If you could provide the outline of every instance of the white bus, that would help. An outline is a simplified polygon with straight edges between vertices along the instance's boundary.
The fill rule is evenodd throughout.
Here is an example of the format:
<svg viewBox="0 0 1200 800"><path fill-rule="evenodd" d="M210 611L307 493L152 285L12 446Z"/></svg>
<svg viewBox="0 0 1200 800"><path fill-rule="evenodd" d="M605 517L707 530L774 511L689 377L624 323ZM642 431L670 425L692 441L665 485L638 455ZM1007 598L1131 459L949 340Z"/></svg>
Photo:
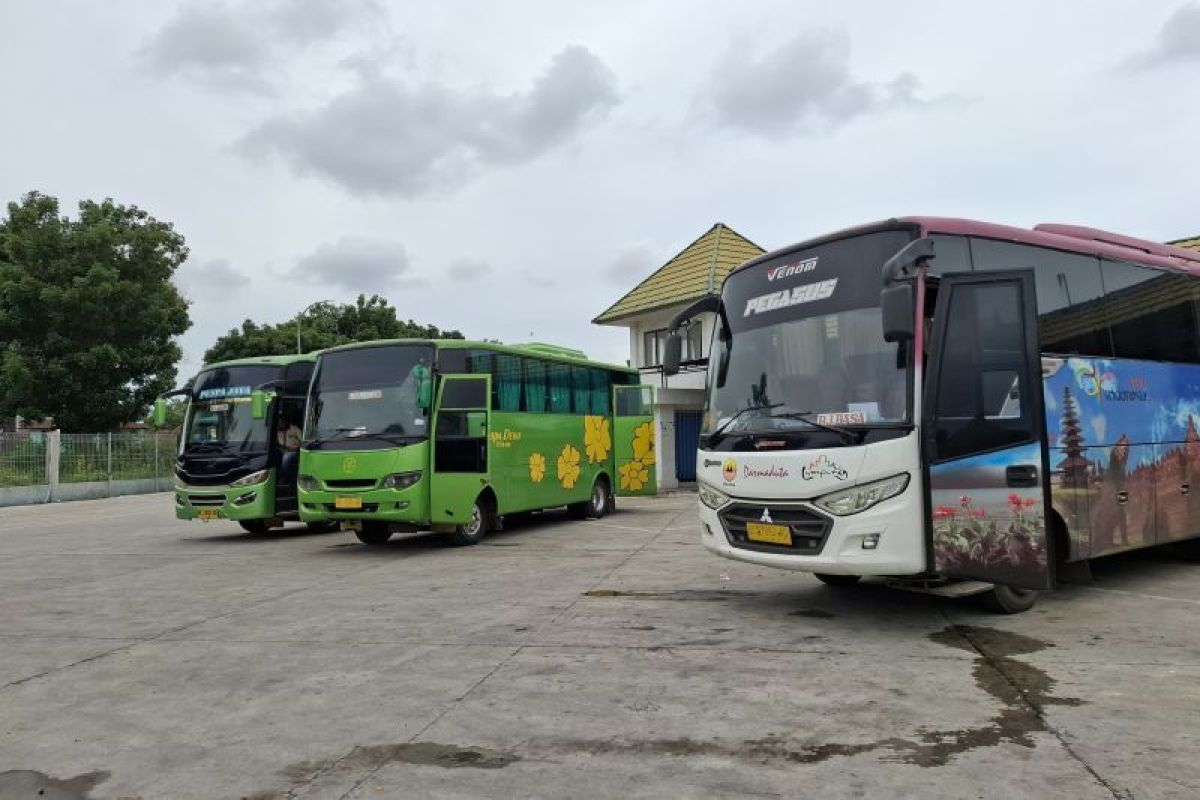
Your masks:
<svg viewBox="0 0 1200 800"><path fill-rule="evenodd" d="M697 462L703 544L718 555L767 566L812 572L829 585L851 584L866 575L913 579L950 593L987 592L994 607L1009 613L1027 610L1055 582L1056 568L1104 554L1168 542L1195 554L1200 524L1200 446L1200 305L1200 253L1086 228L1044 224L1029 230L963 220L924 217L894 219L828 235L764 255L732 271L717 296L700 300L672 321L665 370L677 365L680 327L702 312L718 314L709 366L706 412Z"/></svg>

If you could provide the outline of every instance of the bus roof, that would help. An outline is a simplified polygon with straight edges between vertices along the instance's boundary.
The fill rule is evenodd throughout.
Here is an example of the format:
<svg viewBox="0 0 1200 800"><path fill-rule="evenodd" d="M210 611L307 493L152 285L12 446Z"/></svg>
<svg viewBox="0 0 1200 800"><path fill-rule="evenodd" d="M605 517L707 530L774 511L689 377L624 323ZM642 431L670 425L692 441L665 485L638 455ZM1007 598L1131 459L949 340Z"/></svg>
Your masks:
<svg viewBox="0 0 1200 800"><path fill-rule="evenodd" d="M445 349L484 349L521 356L534 357L582 366L596 367L637 375L637 369L589 360L582 351L541 343L531 343L523 345L508 345L491 342L457 339L387 339L341 345L322 350L320 354L346 350L402 344L423 344Z"/></svg>
<svg viewBox="0 0 1200 800"><path fill-rule="evenodd" d="M736 271L793 252L845 238L883 230L909 229L922 235L943 234L971 236L1031 245L1137 263L1146 266L1200 276L1200 252L1166 244L1082 226L1051 223L1039 224L1030 229L959 218L909 215L848 228L772 251L741 265Z"/></svg>
<svg viewBox="0 0 1200 800"><path fill-rule="evenodd" d="M295 363L309 361L315 361L318 353L313 353L250 357L210 363L202 366L201 371L212 368L236 366L265 366L270 365L285 366Z"/></svg>

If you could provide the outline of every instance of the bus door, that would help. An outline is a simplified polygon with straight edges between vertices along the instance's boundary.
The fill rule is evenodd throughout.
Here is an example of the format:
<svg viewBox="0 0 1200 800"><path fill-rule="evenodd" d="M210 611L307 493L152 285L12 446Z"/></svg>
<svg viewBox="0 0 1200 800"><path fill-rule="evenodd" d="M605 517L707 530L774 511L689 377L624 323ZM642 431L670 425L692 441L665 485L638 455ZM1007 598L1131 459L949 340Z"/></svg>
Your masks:
<svg viewBox="0 0 1200 800"><path fill-rule="evenodd" d="M653 387L645 385L613 386L613 406L614 410L613 427L615 463L617 472L615 494L619 496L632 496L653 495L657 494L656 453Z"/></svg>
<svg viewBox="0 0 1200 800"><path fill-rule="evenodd" d="M1019 588L1046 589L1051 585L1046 515L1049 509L1048 473L1033 272L1005 272L956 273L940 278L923 404L922 442L930 500L930 562L935 571L950 577L975 579Z"/></svg>
<svg viewBox="0 0 1200 800"><path fill-rule="evenodd" d="M473 503L481 491L489 482L489 445L488 440L489 418L490 375L444 375L440 382L434 416L430 498L431 521L435 523L466 523L470 521Z"/></svg>

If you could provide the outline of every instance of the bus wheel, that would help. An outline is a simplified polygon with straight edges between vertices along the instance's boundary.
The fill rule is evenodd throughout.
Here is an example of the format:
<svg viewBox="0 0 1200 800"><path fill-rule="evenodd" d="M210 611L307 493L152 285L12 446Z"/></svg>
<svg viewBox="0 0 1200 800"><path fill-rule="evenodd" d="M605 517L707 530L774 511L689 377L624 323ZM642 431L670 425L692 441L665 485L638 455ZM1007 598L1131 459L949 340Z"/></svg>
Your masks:
<svg viewBox="0 0 1200 800"><path fill-rule="evenodd" d="M608 482L604 476L599 476L594 484L591 495L587 502L572 504L567 508L574 519L601 518L608 512L611 500Z"/></svg>
<svg viewBox="0 0 1200 800"><path fill-rule="evenodd" d="M355 530L357 538L363 543L369 545L378 546L386 544L391 537L392 533L389 524L382 522L363 522L360 528Z"/></svg>
<svg viewBox="0 0 1200 800"><path fill-rule="evenodd" d="M851 586L857 584L860 580L862 576L856 575L829 574L821 573L814 573L814 576L823 583L829 586L840 587Z"/></svg>
<svg viewBox="0 0 1200 800"><path fill-rule="evenodd" d="M306 523L306 528L309 533L326 533L335 531L339 529L339 523L326 521L327 522L312 522Z"/></svg>
<svg viewBox="0 0 1200 800"><path fill-rule="evenodd" d="M1171 549L1174 555L1186 561L1200 561L1200 539L1190 539L1182 541L1176 542L1171 545Z"/></svg>
<svg viewBox="0 0 1200 800"><path fill-rule="evenodd" d="M239 525L248 533L254 535L262 535L269 532L270 526L267 521L259 519L257 520L240 520Z"/></svg>
<svg viewBox="0 0 1200 800"><path fill-rule="evenodd" d="M1004 585L996 584L991 591L987 592L982 595L984 602L990 609L999 613L1011 614L1022 613L1032 608L1041 593L1036 590L1022 589Z"/></svg>
<svg viewBox="0 0 1200 800"><path fill-rule="evenodd" d="M456 525L454 532L450 535L450 539L453 544L461 546L477 545L484 537L487 532L490 515L489 509L485 507L482 498L477 498L472 507L471 519L467 523Z"/></svg>

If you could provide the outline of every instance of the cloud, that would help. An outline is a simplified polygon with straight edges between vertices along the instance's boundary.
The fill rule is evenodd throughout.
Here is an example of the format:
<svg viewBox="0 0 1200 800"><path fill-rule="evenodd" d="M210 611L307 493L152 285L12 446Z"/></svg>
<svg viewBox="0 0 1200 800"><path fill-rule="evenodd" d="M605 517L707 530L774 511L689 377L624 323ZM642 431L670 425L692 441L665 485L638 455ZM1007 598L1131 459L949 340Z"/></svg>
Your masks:
<svg viewBox="0 0 1200 800"><path fill-rule="evenodd" d="M282 0L272 5L262 4L238 8L222 3L194 3L183 6L138 52L138 58L146 68L157 74L189 78L215 87L264 93L269 92L268 67L288 50L331 40L349 28L376 23L383 14L376 3L367 1L348 3L337 0Z"/></svg>
<svg viewBox="0 0 1200 800"><path fill-rule="evenodd" d="M228 291L246 286L249 282L249 277L233 268L226 259L213 259L205 261L188 260L176 273L176 283L188 296L207 296L228 295Z"/></svg>
<svg viewBox="0 0 1200 800"><path fill-rule="evenodd" d="M409 276L411 264L406 248L400 242L354 237L343 237L335 242L321 245L308 255L301 258L284 277L309 283L326 285L356 293L370 293L400 286L418 286L427 284L425 280Z"/></svg>
<svg viewBox="0 0 1200 800"><path fill-rule="evenodd" d="M153 72L166 75L178 75L197 79L217 85L261 91L266 87L259 73L266 60L267 52L261 39L252 28L243 24L228 6L221 4L197 4L185 6L143 46L138 55L143 64Z"/></svg>
<svg viewBox="0 0 1200 800"><path fill-rule="evenodd" d="M1121 65L1127 70L1140 71L1173 64L1192 63L1200 63L1200 3L1193 2L1181 6L1175 10L1162 26L1149 48L1133 54Z"/></svg>
<svg viewBox="0 0 1200 800"><path fill-rule="evenodd" d="M931 101L919 98L920 80L907 71L881 84L860 80L851 75L849 36L843 31L814 29L799 34L779 47L759 56L756 48L734 44L717 65L705 90L698 101L701 108L706 108L720 124L749 131L767 138L781 138L798 133L814 133L834 128L862 115L890 108L928 105Z"/></svg>
<svg viewBox="0 0 1200 800"><path fill-rule="evenodd" d="M628 287L632 287L645 278L657 267L662 265L662 257L647 245L635 245L623 249L603 270L603 275L610 282Z"/></svg>
<svg viewBox="0 0 1200 800"><path fill-rule="evenodd" d="M1107 422L1105 415L1101 414L1095 414L1090 417L1090 423L1096 442L1101 443L1106 442Z"/></svg>
<svg viewBox="0 0 1200 800"><path fill-rule="evenodd" d="M446 270L451 277L465 279L478 278L491 274L494 270L488 263L481 260L473 259L460 259L450 264Z"/></svg>
<svg viewBox="0 0 1200 800"><path fill-rule="evenodd" d="M578 135L589 121L599 117L618 102L615 75L585 47L571 46L559 52L527 91L504 95L485 88L462 89L431 83L416 86L378 74L362 73L356 86L309 113L272 118L248 134L240 145L250 156L277 155L299 174L322 176L354 194L416 196L436 187L464 183L486 166L518 165L535 159Z"/></svg>
<svg viewBox="0 0 1200 800"><path fill-rule="evenodd" d="M527 268L520 271L520 277L527 285L538 288L551 288L557 286L557 280L549 276L539 274Z"/></svg>

